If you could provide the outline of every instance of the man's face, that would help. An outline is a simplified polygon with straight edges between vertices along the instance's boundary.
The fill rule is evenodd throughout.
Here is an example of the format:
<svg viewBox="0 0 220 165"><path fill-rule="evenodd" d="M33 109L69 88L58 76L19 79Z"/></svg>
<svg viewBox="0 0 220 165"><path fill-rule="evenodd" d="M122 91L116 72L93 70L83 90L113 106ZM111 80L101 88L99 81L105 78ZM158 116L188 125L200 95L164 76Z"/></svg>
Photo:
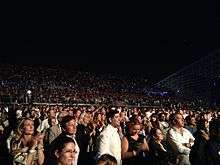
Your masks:
<svg viewBox="0 0 220 165"><path fill-rule="evenodd" d="M75 135L77 129L76 125L77 127L77 124L75 120L74 119L70 120L70 121L66 123L65 132L66 132L70 135Z"/></svg>
<svg viewBox="0 0 220 165"><path fill-rule="evenodd" d="M176 118L176 126L180 127L184 127L184 119L182 115L181 114L177 114L175 120Z"/></svg>
<svg viewBox="0 0 220 165"><path fill-rule="evenodd" d="M117 114L113 115L115 116L111 118L111 124L113 127L117 127L120 126L120 116L118 112Z"/></svg>

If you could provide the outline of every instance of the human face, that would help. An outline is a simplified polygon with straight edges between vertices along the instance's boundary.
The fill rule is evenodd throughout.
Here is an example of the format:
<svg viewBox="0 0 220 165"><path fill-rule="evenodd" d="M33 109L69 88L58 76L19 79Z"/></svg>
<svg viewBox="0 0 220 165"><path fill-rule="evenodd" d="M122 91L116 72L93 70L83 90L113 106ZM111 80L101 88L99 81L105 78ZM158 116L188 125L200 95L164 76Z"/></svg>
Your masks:
<svg viewBox="0 0 220 165"><path fill-rule="evenodd" d="M33 135L34 131L34 122L32 120L28 120L28 119L24 121L23 127L22 131L23 129L23 134L28 135Z"/></svg>
<svg viewBox="0 0 220 165"><path fill-rule="evenodd" d="M76 118L79 118L81 113L80 109L79 111L78 109L76 113Z"/></svg>
<svg viewBox="0 0 220 165"><path fill-rule="evenodd" d="M48 116L50 117L48 118L56 117L56 114L54 110L50 110Z"/></svg>
<svg viewBox="0 0 220 165"><path fill-rule="evenodd" d="M74 165L72 164L75 159L75 155L76 153L75 148L75 144L71 142L64 145L66 146L61 150L63 151L57 152L57 154L56 155L58 159L58 164L61 165Z"/></svg>
<svg viewBox="0 0 220 165"><path fill-rule="evenodd" d="M175 118L176 121L175 126L180 127L184 127L184 119L182 115L181 114L177 114Z"/></svg>
<svg viewBox="0 0 220 165"><path fill-rule="evenodd" d="M130 132L130 134L131 136L139 134L140 132L141 127L140 124L133 124L135 125L131 125L129 130Z"/></svg>
<svg viewBox="0 0 220 165"><path fill-rule="evenodd" d="M196 125L196 121L195 117L192 117L190 122L191 122L192 125Z"/></svg>
<svg viewBox="0 0 220 165"><path fill-rule="evenodd" d="M86 124L88 124L90 121L90 114L86 113L85 114L83 118L83 122Z"/></svg>
<svg viewBox="0 0 220 165"><path fill-rule="evenodd" d="M75 120L73 119L71 120L70 121L66 123L65 132L66 132L70 135L75 135L77 129L76 128L77 124Z"/></svg>
<svg viewBox="0 0 220 165"><path fill-rule="evenodd" d="M156 135L155 133L154 138L158 141L162 141L164 138L164 136L161 130L159 129L156 130Z"/></svg>
<svg viewBox="0 0 220 165"><path fill-rule="evenodd" d="M120 116L118 112L117 115L116 113L112 119L111 117L111 124L113 127L117 127L120 126Z"/></svg>

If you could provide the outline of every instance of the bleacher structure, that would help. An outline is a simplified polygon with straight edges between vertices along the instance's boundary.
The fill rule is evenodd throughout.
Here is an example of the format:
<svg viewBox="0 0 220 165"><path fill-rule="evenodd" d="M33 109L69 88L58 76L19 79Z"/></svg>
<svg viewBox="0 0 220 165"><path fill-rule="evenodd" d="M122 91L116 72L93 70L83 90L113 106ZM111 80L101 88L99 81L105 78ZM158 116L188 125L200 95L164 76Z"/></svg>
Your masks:
<svg viewBox="0 0 220 165"><path fill-rule="evenodd" d="M219 77L220 79L220 49L215 51L186 67L174 73L162 80L156 84L156 87L167 89L169 89L175 92L179 95L189 97L201 99L205 101L211 101L213 88L214 84L214 80Z"/></svg>

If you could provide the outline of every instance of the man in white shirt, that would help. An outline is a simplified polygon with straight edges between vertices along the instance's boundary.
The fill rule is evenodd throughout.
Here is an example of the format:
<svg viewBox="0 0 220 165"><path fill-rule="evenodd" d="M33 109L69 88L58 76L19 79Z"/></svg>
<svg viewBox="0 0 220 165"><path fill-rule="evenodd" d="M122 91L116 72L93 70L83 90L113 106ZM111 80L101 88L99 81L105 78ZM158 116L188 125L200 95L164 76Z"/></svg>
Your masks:
<svg viewBox="0 0 220 165"><path fill-rule="evenodd" d="M38 126L37 130L38 132L42 132L49 128L50 128L50 126L48 120L52 118L56 118L56 112L52 109L50 109L48 113L48 118L42 121L40 125ZM57 118L56 120L56 124L58 124Z"/></svg>
<svg viewBox="0 0 220 165"><path fill-rule="evenodd" d="M98 157L99 157L104 154L109 154L115 157L117 161L117 164L120 165L122 164L121 157L121 140L118 131L119 126L120 128L120 116L118 111L116 110L110 110L107 114L108 125L104 128L99 137L98 142Z"/></svg>
<svg viewBox="0 0 220 165"><path fill-rule="evenodd" d="M191 149L191 147L194 143L195 138L193 136L191 133L191 132L184 128L184 119L182 115L183 114L178 113L170 115L171 127L169 130L167 134L167 140L170 147L171 151L173 154L173 155L177 156L178 165L190 165L189 156Z"/></svg>

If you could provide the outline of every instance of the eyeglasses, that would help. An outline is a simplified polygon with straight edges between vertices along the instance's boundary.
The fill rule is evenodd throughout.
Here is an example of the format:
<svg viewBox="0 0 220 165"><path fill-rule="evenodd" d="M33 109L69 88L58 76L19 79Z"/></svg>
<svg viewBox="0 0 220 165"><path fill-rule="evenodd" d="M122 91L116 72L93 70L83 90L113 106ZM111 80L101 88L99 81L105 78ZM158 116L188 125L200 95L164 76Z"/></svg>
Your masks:
<svg viewBox="0 0 220 165"><path fill-rule="evenodd" d="M73 150L65 150L62 152L67 153L69 152L70 153L75 153L76 155L77 151L75 149Z"/></svg>

